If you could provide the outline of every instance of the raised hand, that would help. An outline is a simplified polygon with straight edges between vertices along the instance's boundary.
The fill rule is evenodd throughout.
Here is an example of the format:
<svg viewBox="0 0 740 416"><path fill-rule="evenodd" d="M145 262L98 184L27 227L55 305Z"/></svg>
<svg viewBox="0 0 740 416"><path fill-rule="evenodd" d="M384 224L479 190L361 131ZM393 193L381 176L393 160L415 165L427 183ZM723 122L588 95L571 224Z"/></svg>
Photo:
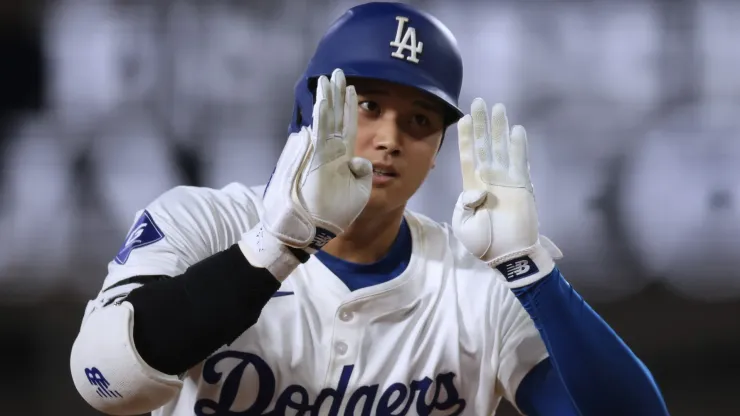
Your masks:
<svg viewBox="0 0 740 416"><path fill-rule="evenodd" d="M368 160L354 156L358 106L356 92L352 86L347 86L343 71L336 69L329 80L323 75L318 81L312 126L290 136L268 185L263 200L264 210L260 224L244 236L242 247L251 264L269 268L284 252L280 244L312 253L321 249L326 243L349 227L362 211L367 203L372 189L372 165ZM275 273L287 276L288 270L270 270Z"/></svg>
<svg viewBox="0 0 740 416"><path fill-rule="evenodd" d="M458 137L463 180L463 191L459 197L454 210L452 224L455 235L470 252L500 272L511 287L520 287L531 283L547 275L554 267L553 258L560 258L563 254L545 237L539 235L538 218L529 167L526 130L520 125L510 130L505 108L502 104L494 105L490 117L485 102L478 97L472 102L471 113L458 122Z"/></svg>

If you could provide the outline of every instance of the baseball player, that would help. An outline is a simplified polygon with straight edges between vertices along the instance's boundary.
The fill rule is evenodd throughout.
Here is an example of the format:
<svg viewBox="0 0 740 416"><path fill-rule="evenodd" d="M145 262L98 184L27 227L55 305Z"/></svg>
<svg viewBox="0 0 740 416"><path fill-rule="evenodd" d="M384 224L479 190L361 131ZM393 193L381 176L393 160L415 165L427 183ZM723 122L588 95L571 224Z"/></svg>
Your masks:
<svg viewBox="0 0 740 416"><path fill-rule="evenodd" d="M80 395L94 408L112 415L324 415L492 415L503 397L528 415L667 415L665 404L649 372L607 324L577 294L554 265L560 250L540 234L528 166L526 131L519 125L510 130L504 107L475 99L467 116L457 106L462 80L462 62L453 35L437 19L406 4L371 3L352 8L329 28L295 89L296 102L287 142L267 186L251 188L235 182L222 189L176 187L139 211L121 250L110 263L102 291L88 306L70 357L72 378ZM404 208L433 167L447 127L457 122L462 170L462 192L453 211L451 227Z"/></svg>

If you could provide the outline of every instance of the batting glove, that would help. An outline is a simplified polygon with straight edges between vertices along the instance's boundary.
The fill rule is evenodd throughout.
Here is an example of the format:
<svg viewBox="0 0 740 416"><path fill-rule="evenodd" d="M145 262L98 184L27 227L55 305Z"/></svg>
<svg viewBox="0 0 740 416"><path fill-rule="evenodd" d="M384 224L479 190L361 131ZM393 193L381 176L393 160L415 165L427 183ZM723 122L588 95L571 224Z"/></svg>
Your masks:
<svg viewBox="0 0 740 416"><path fill-rule="evenodd" d="M268 185L263 201L264 211L259 224L244 235L240 246L252 265L267 268L278 280L284 280L296 266L296 248L312 255L329 241L346 230L362 211L367 203L372 189L372 165L368 160L353 156L356 138L358 101L354 87L346 85L346 80L342 70L335 70L330 80L323 76L318 81L312 126L290 136Z"/></svg>
<svg viewBox="0 0 740 416"><path fill-rule="evenodd" d="M510 288L514 288L529 285L549 274L555 266L554 260L562 257L560 250L546 237L539 235L539 225L528 161L526 132L522 126L515 126L510 132L504 105L500 104L494 106L489 119L486 103L478 97L472 103L471 114L463 117L458 123L458 138L463 180L463 191L459 197L454 210L452 225L454 233L468 251L491 266Z"/></svg>

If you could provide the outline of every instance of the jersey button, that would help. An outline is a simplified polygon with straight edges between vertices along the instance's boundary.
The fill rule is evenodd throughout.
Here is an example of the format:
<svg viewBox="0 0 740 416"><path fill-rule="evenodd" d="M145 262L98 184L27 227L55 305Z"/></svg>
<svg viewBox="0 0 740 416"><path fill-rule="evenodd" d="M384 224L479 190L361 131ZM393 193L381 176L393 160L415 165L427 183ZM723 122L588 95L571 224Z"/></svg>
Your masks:
<svg viewBox="0 0 740 416"><path fill-rule="evenodd" d="M353 318L353 313L349 311L343 310L345 311L341 311L339 317L341 321L347 322L351 321Z"/></svg>
<svg viewBox="0 0 740 416"><path fill-rule="evenodd" d="M348 345L346 343L339 341L341 342L336 343L335 348L336 352L340 355L345 355L348 349Z"/></svg>

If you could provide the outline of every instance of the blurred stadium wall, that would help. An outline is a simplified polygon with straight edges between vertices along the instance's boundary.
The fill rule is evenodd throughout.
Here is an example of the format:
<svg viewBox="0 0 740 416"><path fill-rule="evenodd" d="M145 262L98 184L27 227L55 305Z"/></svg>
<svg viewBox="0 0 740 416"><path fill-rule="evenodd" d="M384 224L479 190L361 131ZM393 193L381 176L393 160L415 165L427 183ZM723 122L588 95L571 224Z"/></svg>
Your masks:
<svg viewBox="0 0 740 416"><path fill-rule="evenodd" d="M740 2L723 0L523 1L428 0L414 2L435 13L455 31L466 63L463 104L477 96L506 103L513 123L524 124L530 133L533 173L544 232L559 244L567 256L561 264L565 274L649 365L664 391L673 415L737 415L740 407L733 395L740 387L740 46ZM318 38L331 20L356 2L331 0L291 1L24 0L0 3L0 357L4 357L0 415L94 415L72 388L67 356L87 299L94 297L136 211L166 189L179 184L219 187L233 181L265 183L282 146L291 109L292 87ZM448 221L461 183L453 137L443 148L440 162L411 206L437 220Z"/></svg>

